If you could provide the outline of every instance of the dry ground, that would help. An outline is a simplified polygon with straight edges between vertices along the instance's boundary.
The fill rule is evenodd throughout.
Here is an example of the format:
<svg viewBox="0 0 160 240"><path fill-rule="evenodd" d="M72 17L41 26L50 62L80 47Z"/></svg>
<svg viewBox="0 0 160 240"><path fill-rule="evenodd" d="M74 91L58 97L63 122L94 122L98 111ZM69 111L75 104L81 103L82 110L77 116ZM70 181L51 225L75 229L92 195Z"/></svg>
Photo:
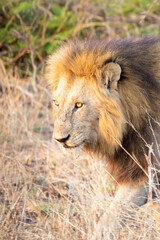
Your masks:
<svg viewBox="0 0 160 240"><path fill-rule="evenodd" d="M30 79L20 79L15 75L10 72L6 73L2 61L0 67L0 78L2 82L0 90L0 145L1 149L0 154L0 239L7 240L13 239L18 240L22 240L26 239L31 240L90 240L96 227L96 223L103 211L107 209L113 197L114 191L114 186L107 181L107 173L103 165L100 161L96 161L92 156L88 157L83 154L75 153L66 153L57 145L51 142L51 138L53 126L52 121L50 95L49 90L45 87L45 83L42 78L37 86L38 91L34 93L31 88L31 83ZM160 239L160 229L159 214L156 209L148 204L139 210L135 215L131 222L126 222L123 227L117 224L117 228L114 232L115 239L135 240L142 239L147 240ZM118 222L119 219L112 220Z"/></svg>

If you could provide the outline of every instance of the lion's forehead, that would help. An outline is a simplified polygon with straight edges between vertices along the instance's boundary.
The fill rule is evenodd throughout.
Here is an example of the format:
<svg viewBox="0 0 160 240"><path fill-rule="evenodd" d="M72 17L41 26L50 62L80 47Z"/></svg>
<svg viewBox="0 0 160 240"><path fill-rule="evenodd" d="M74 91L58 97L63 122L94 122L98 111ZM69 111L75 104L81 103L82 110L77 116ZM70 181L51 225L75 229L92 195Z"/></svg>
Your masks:
<svg viewBox="0 0 160 240"><path fill-rule="evenodd" d="M70 102L83 101L84 98L88 97L89 90L89 86L86 85L86 82L84 78L78 78L73 80L72 82L68 79L63 76L59 79L59 80L57 88L54 94L54 97L60 101L60 102L64 104L68 102L68 103Z"/></svg>

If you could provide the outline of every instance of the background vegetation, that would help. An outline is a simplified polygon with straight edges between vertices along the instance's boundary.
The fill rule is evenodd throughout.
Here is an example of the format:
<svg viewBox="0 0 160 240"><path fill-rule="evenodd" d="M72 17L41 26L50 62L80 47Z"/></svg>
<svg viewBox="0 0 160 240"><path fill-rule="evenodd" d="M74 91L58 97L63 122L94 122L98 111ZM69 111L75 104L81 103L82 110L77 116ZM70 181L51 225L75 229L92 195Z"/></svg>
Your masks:
<svg viewBox="0 0 160 240"><path fill-rule="evenodd" d="M64 153L55 143L51 143L51 138L53 127L51 112L50 92L47 87L43 76L46 57L50 54L66 39L74 37L82 38L94 36L107 39L116 38L140 37L146 35L158 36L160 32L160 2L156 0L71 0L29 0L25 1L19 0L0 0L0 145L1 149L0 154L0 239L6 240L13 239L45 240L53 239L66 240L91 239L98 219L101 214L107 207L112 199L114 188L107 180L107 173L102 163L96 161L90 157L83 155ZM127 224L124 228L119 227L115 234L115 239L160 239L160 224L156 219L160 217L156 209L148 205L138 212L131 226Z"/></svg>
<svg viewBox="0 0 160 240"><path fill-rule="evenodd" d="M1 0L0 5L0 56L4 62L7 68L12 65L24 77L31 75L35 70L40 70L47 55L52 53L60 44L63 41L71 37L77 37L82 38L96 35L101 38L123 37L124 38L134 36L139 37L143 35L150 35L157 36L160 32L160 4L158 0L153 1L147 0L106 0L86 0L76 1L70 0L67 1L63 0L29 0L25 1L17 0Z"/></svg>

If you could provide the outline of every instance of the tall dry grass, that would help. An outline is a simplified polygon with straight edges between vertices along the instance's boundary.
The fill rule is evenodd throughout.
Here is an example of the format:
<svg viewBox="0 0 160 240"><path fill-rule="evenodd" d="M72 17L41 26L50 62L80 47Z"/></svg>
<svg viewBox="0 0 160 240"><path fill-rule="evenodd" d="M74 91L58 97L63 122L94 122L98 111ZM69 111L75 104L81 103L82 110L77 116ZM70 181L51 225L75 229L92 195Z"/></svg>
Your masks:
<svg viewBox="0 0 160 240"><path fill-rule="evenodd" d="M31 92L31 79L19 79L18 74L13 76L12 72L6 72L3 62L0 62L0 78L2 83L0 91L0 144L1 148L0 155L0 239L7 240L25 240L23 239L33 240L92 240L97 227L96 224L101 215L105 212L110 216L109 206L113 198L115 189L113 184L107 181L108 175L103 164L92 157L81 153L64 152L57 144L51 141L51 138L53 126L51 112L50 92L45 85L45 81L41 77L37 86L37 93ZM116 224L112 237L114 239L130 239L136 240L140 239L147 240L160 239L160 233L159 212L149 203L136 212L133 218L129 220L122 226L118 217L108 220ZM102 239L111 239L107 232ZM116 211L119 212L118 205Z"/></svg>

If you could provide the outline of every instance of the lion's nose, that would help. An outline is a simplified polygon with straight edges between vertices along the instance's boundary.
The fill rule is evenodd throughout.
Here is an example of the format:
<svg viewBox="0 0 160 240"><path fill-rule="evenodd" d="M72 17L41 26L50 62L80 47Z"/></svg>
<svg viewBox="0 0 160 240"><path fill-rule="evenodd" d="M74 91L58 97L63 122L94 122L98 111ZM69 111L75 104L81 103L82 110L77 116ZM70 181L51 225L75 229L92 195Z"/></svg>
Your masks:
<svg viewBox="0 0 160 240"><path fill-rule="evenodd" d="M54 138L59 142L64 143L70 138L70 134L68 134L68 136L64 138Z"/></svg>

